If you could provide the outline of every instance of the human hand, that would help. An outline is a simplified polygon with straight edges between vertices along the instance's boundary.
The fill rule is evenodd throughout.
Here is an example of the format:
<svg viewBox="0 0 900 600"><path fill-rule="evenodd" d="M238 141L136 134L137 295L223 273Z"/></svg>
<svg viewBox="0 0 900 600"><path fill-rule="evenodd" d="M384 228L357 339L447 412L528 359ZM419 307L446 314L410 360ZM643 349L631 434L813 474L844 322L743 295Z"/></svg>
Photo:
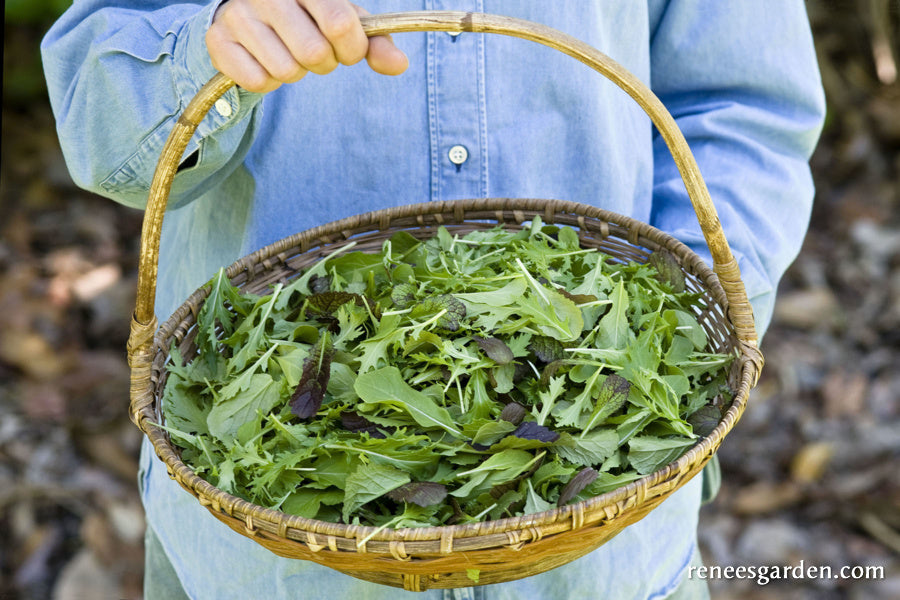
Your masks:
<svg viewBox="0 0 900 600"><path fill-rule="evenodd" d="M331 73L339 64L353 65L365 58L372 69L380 74L395 75L402 73L408 67L408 58L393 43L389 35L366 38L358 17L369 13L346 0L229 0L218 8L206 36L206 42L213 66L246 90L263 93L274 90L282 84L298 81L309 72L320 74Z"/></svg>

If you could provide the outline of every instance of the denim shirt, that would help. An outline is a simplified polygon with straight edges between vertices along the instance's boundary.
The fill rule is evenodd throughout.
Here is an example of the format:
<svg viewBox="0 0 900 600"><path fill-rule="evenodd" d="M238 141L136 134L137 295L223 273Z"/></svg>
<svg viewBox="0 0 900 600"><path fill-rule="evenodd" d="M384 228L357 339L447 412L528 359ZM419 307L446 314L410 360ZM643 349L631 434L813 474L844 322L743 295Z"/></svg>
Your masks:
<svg viewBox="0 0 900 600"><path fill-rule="evenodd" d="M673 160L648 119L625 93L579 62L532 42L491 34L405 33L393 37L410 58L409 71L396 78L378 76L363 65L343 67L326 76L312 75L264 96L233 88L218 102L199 128L186 153L197 161L177 175L163 229L156 308L162 321L219 267L273 241L321 223L375 209L414 202L476 197L558 198L592 204L645 221L678 237L706 259L709 255ZM556 28L601 49L650 86L673 114L695 155L741 269L761 334L770 321L777 282L798 251L809 220L813 191L808 160L823 124L824 100L803 0L610 0L555 2L492 0L373 0L362 3L370 12L431 9L486 12L523 18ZM179 112L214 71L203 40L217 3L152 0L77 0L42 41L43 59L61 143L72 176L80 186L130 206L143 207L159 152ZM172 481L144 442L141 483L147 518L191 597L221 600L246 597L399 598L412 593L359 581L312 563L280 558L222 525ZM588 556L547 573L477 590L483 598L663 598L678 585L694 550L701 482L696 477L649 515ZM418 593L417 598L442 598L444 591Z"/></svg>

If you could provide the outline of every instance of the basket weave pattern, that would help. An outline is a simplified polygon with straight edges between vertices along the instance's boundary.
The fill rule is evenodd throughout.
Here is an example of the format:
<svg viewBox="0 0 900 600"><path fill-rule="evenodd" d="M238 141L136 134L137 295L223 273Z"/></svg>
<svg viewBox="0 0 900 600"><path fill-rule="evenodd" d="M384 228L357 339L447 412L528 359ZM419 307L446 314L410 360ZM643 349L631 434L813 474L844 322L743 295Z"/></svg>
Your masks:
<svg viewBox="0 0 900 600"><path fill-rule="evenodd" d="M184 112L162 155L151 192L143 233L138 299L129 342L129 360L132 367L131 418L145 432L172 477L219 520L280 556L314 561L362 579L415 591L472 585L466 570L479 569L479 584L498 583L536 574L569 562L593 550L645 515L701 470L740 417L763 362L756 346L752 315L737 268L692 157L671 118L648 91L600 53L547 28L504 18L460 13L427 13L375 16L364 23L369 34L416 30L487 31L510 34L552 45L586 62L626 89L629 84L673 150L716 264L715 272L681 242L644 223L591 206L558 200L518 199L485 199L417 204L368 213L307 230L266 247L233 263L226 273L245 292L266 293L272 284L288 281L338 247L352 240L358 250L380 250L383 241L402 229L421 239L432 237L441 225L453 234L494 227L521 228L538 216L546 223L574 227L584 248L596 248L621 261L645 262L652 251L664 249L675 255L685 274L687 290L701 294L696 317L708 335L709 351L737 353L729 379L735 397L715 430L676 461L654 473L601 496L540 513L480 523L440 527L385 529L316 521L255 505L213 487L185 465L165 432L153 424L164 422L160 402L165 384L169 349L174 343L185 357L195 355L196 316L209 291L201 287L158 329L153 313L160 226L172 179L188 139L209 108L234 83L220 75L213 79Z"/></svg>

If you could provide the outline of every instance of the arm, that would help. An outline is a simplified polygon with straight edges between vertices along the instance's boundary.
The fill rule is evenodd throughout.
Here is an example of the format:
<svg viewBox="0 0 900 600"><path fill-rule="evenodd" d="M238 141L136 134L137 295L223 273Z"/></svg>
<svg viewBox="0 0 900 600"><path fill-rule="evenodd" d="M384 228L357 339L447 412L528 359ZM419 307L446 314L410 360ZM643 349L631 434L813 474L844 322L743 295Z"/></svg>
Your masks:
<svg viewBox="0 0 900 600"><path fill-rule="evenodd" d="M390 74L405 69L405 58L386 38L370 45L359 24L357 9L344 0L279 0L273 3L244 0L172 3L161 0L130 2L120 0L77 0L50 31L42 42L43 61L61 145L73 179L81 187L134 207L143 207L157 159L175 120L200 87L219 69L247 88L229 90L205 119L187 148L185 161L173 185L170 207L182 205L225 178L241 161L252 143L260 108L260 94L302 77L306 72L327 73L340 63L351 64L366 57L373 68Z"/></svg>
<svg viewBox="0 0 900 600"><path fill-rule="evenodd" d="M775 293L780 278L799 251L808 224L814 191L808 163L821 129L826 108L804 5L800 0L780 0L728 2L717 0L682 0L678 2L651 2L651 58L652 88L674 116L696 158L739 266L755 313L758 333L764 333L771 319ZM708 261L709 254L677 171L662 139L654 136L655 173L652 224L678 237Z"/></svg>

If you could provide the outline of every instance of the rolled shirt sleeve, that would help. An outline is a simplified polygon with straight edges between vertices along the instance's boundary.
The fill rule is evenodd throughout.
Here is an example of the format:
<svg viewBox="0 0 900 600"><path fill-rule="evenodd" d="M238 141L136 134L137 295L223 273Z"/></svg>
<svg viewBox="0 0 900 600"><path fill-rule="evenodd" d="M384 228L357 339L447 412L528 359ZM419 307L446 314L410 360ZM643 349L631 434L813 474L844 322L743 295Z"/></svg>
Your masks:
<svg viewBox="0 0 900 600"><path fill-rule="evenodd" d="M43 38L41 48L48 89L64 156L76 185L133 207L143 208L159 154L179 114L204 83L216 74L205 46L205 35L220 0L209 3L171 3L155 0L139 4L93 0L76 1ZM225 178L239 164L251 144L260 107L260 95L232 88L201 123L184 156L196 155L196 163L180 172L172 188L170 207L182 205Z"/></svg>
<svg viewBox="0 0 900 600"><path fill-rule="evenodd" d="M652 88L674 116L693 153L709 189L725 233L735 255L755 314L758 334L762 335L770 323L778 281L799 251L809 221L814 191L808 161L820 134L826 106L804 3L799 0L778 0L722 2L718 0L682 0L678 2L651 2L651 58ZM674 162L660 136L655 134L652 224L676 236L709 261L709 254Z"/></svg>

